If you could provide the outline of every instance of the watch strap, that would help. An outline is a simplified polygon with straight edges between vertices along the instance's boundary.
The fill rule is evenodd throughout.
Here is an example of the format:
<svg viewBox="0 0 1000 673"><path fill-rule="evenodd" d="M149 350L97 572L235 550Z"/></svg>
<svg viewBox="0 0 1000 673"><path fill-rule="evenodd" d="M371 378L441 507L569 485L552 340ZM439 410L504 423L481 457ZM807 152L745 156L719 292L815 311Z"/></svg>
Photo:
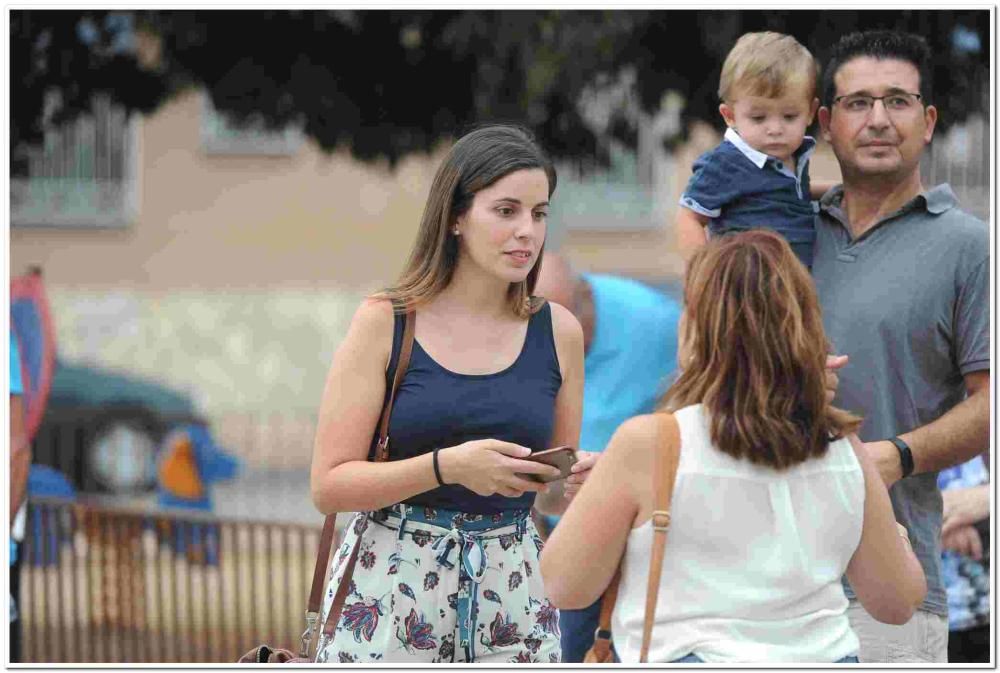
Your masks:
<svg viewBox="0 0 1000 673"><path fill-rule="evenodd" d="M899 453L902 473L902 479L911 475L914 469L914 462L912 452L908 444L897 436L888 439L897 449Z"/></svg>

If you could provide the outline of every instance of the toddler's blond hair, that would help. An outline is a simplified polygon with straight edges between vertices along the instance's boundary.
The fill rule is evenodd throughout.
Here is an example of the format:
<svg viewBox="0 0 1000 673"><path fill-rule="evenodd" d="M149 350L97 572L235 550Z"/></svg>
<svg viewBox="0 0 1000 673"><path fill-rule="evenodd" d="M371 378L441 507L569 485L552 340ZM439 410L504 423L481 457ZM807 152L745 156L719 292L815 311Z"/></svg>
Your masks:
<svg viewBox="0 0 1000 673"><path fill-rule="evenodd" d="M783 96L790 89L794 90L801 86L811 101L815 94L819 67L812 54L793 37L775 32L755 32L742 35L728 54L722 68L718 93L723 102L732 102L739 94L775 98Z"/></svg>

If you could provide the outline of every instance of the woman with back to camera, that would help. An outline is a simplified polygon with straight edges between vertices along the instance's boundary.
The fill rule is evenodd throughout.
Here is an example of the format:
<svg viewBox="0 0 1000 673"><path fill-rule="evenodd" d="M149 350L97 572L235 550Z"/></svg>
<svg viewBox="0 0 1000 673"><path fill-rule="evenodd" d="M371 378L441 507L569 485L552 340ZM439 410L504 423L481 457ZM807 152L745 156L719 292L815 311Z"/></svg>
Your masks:
<svg viewBox="0 0 1000 673"><path fill-rule="evenodd" d="M854 433L861 419L827 403L824 382L825 338L817 298L809 276L780 235L757 230L715 239L694 255L687 268L679 345L680 376L666 394L659 413L673 413L680 429L680 457L670 508L670 522L653 625L649 662L854 662L860 645L849 625L841 579L845 572L865 609L887 623L906 623L926 593L926 580L902 528L896 525L885 485ZM661 415L637 416L622 425L545 546L541 570L549 596L559 608L589 606L608 585L621 558L622 578L612 622L614 648L623 662L638 662L652 541L653 479L634 477L653 473L655 451L661 450Z"/></svg>
<svg viewBox="0 0 1000 673"><path fill-rule="evenodd" d="M360 552L336 631L318 642L318 662L547 662L559 660L558 613L544 594L537 559L542 543L528 515L533 503L544 512L560 512L588 472L592 459L582 459L567 482L544 486L521 475L559 475L556 468L523 459L533 451L578 443L582 400L583 354L582 328L566 308L531 297L542 256L549 202L557 181L553 166L526 131L512 126L484 126L457 140L435 174L412 253L397 285L362 302L331 364L320 411L311 474L312 497L320 512L357 512L333 561L334 568L320 620L325 621L352 547L360 535ZM399 357L406 311L416 311L411 359L396 393L389 424L389 462L366 461L375 449L374 431Z"/></svg>

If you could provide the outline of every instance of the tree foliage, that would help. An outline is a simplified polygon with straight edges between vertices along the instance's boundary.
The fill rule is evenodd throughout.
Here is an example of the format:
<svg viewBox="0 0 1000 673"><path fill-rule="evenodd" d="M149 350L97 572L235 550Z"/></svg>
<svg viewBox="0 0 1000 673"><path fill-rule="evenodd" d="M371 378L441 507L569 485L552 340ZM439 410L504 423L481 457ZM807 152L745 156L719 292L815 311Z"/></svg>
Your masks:
<svg viewBox="0 0 1000 673"><path fill-rule="evenodd" d="M584 94L632 72L633 94L645 111L656 112L666 91L678 91L685 99L679 134L663 141L677 142L694 119L718 125L716 88L723 58L737 37L745 31L769 29L792 34L823 61L833 42L845 32L874 27L899 28L926 36L935 54L936 101L945 126L980 108L989 88L989 10L938 11L726 10L589 11L299 10L179 11L15 10L11 12L11 121L12 171L22 172L22 149L41 140L45 126L88 110L94 92L106 92L129 109L150 112L187 86L205 86L216 108L237 122L255 120L272 127L296 123L325 150L346 146L356 158L396 160L410 152L421 151L475 123L512 120L532 127L552 154L584 163L605 162L610 137L635 146L636 118L623 106L599 124L587 118L580 102ZM159 57L142 60L133 48L136 35L152 35Z"/></svg>

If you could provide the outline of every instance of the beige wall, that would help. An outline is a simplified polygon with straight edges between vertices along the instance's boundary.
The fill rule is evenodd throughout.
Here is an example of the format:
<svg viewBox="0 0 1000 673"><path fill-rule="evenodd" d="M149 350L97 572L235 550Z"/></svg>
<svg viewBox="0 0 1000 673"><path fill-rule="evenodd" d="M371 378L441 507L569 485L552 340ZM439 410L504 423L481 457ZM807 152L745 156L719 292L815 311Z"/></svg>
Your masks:
<svg viewBox="0 0 1000 673"><path fill-rule="evenodd" d="M372 287L392 280L407 253L437 157L416 155L401 162L396 170L352 161L342 152L327 156L308 141L297 155L286 157L225 156L205 154L200 147L200 95L192 92L171 102L141 123L139 158L139 217L131 227L121 230L14 228L11 233L12 272L19 272L30 264L42 264L50 284L140 290L250 288L261 291L281 287Z"/></svg>
<svg viewBox="0 0 1000 673"><path fill-rule="evenodd" d="M296 155L284 157L211 155L201 149L201 98L194 91L171 102L139 123L138 218L125 229L12 228L10 244L11 273L16 274L35 264L43 268L53 310L59 354L64 358L155 379L191 395L204 412L217 418L233 411L264 414L269 412L312 413L318 403L330 358L363 294L393 280L405 259L438 156L412 156L394 169L351 161L343 152L327 155L307 141Z"/></svg>
<svg viewBox="0 0 1000 673"><path fill-rule="evenodd" d="M564 244L567 253L575 265L584 270L607 273L619 273L656 283L679 279L683 269L683 262L676 250L673 222L677 202L691 174L691 167L696 157L719 143L719 137L708 125L698 124L693 127L689 139L668 161L668 184L656 187L663 190L662 195L669 207L660 228L626 231L597 231L575 230L566 233Z"/></svg>

